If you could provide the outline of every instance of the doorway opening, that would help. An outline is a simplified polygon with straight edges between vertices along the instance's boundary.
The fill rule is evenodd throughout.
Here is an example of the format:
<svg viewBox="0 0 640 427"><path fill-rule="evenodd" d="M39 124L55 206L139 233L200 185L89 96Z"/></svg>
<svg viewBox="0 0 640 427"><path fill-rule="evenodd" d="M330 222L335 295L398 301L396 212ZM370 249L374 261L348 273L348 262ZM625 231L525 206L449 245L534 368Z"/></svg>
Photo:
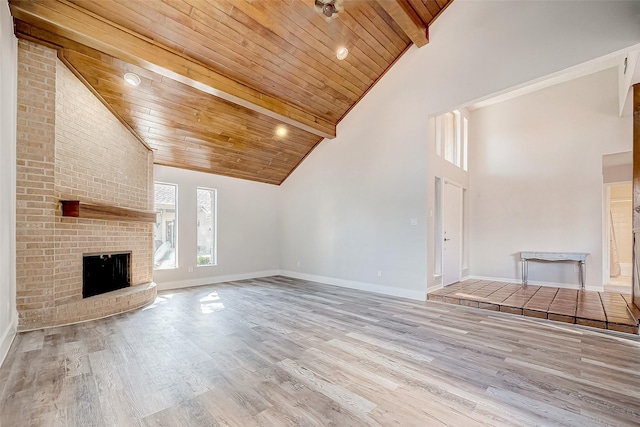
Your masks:
<svg viewBox="0 0 640 427"><path fill-rule="evenodd" d="M435 188L436 201L435 234L435 273L441 275L443 287L460 281L462 276L463 264L466 264L466 235L465 202L466 189L449 179L436 177Z"/></svg>
<svg viewBox="0 0 640 427"><path fill-rule="evenodd" d="M445 286L460 281L461 275L462 241L462 188L458 185L450 181L444 180L443 225L443 285Z"/></svg>
<svg viewBox="0 0 640 427"><path fill-rule="evenodd" d="M609 276L605 286L605 291L629 293L631 291L632 277L632 255L633 251L632 198L633 191L631 181L607 184L607 229L608 233L607 246Z"/></svg>

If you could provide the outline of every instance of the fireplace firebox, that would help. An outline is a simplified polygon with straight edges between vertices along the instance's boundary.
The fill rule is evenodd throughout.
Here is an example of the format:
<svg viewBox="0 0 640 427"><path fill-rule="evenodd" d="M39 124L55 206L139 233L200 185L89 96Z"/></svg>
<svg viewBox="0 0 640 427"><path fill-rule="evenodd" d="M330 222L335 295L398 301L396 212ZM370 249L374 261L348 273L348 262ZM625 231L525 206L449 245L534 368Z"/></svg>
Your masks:
<svg viewBox="0 0 640 427"><path fill-rule="evenodd" d="M90 254L83 255L83 298L89 297L112 291L130 286L131 268L130 264L131 252L120 252L116 253Z"/></svg>

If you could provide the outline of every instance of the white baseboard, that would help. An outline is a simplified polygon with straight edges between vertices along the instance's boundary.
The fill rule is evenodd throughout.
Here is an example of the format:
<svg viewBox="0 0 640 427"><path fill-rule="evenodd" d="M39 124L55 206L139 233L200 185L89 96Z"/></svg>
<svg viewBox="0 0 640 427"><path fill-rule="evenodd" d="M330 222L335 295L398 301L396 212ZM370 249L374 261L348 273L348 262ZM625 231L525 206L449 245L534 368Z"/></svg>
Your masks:
<svg viewBox="0 0 640 427"><path fill-rule="evenodd" d="M427 288L427 294L431 293L444 288L443 284L441 283L438 284Z"/></svg>
<svg viewBox="0 0 640 427"><path fill-rule="evenodd" d="M11 322L6 329L0 337L0 365L1 367L7 355L13 341L16 335L17 325L17 313L14 313L13 318Z"/></svg>
<svg viewBox="0 0 640 427"><path fill-rule="evenodd" d="M621 272L621 276L632 276L632 263L620 263Z"/></svg>
<svg viewBox="0 0 640 427"><path fill-rule="evenodd" d="M536 280L532 282L530 281L531 285L545 286L562 288L571 289L579 289L579 284L556 283L554 282L544 282ZM515 278L503 278L471 275L467 279L472 279L493 281L518 284L521 284L521 279ZM603 286L595 286L585 285L585 290L603 292Z"/></svg>
<svg viewBox="0 0 640 427"><path fill-rule="evenodd" d="M437 284L427 288L427 294L444 288L445 287L442 282L442 280ZM467 275L462 277L461 277L459 281L462 282L470 279L474 277ZM441 280L441 276L439 276L440 278Z"/></svg>
<svg viewBox="0 0 640 427"><path fill-rule="evenodd" d="M313 275L290 271L281 270L280 275L293 278L327 284L347 288L372 292L387 295L405 298L422 301L426 301L426 291L419 291L367 283L322 276Z"/></svg>
<svg viewBox="0 0 640 427"><path fill-rule="evenodd" d="M181 281L165 282L160 282L156 281L158 291L184 288L188 287L199 286L232 281L253 279L262 277L266 277L279 275L280 271L278 270L271 270L267 271L244 273L231 275L217 276L193 279Z"/></svg>

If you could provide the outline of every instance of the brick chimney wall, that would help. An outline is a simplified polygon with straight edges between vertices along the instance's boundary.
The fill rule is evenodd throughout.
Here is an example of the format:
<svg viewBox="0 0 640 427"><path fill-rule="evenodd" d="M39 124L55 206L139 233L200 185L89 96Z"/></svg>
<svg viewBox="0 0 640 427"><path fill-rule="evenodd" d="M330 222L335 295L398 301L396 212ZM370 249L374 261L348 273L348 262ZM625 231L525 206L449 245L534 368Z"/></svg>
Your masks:
<svg viewBox="0 0 640 427"><path fill-rule="evenodd" d="M151 292L131 298L94 297L82 300L82 256L86 253L132 251L132 286L147 284L153 280L153 225L148 223L61 217L60 200L74 200L144 210L153 210L153 182L152 153L131 134L57 57L55 50L24 40L18 40L17 218L16 231L17 304L20 330L71 323L120 312L141 305L154 296Z"/></svg>

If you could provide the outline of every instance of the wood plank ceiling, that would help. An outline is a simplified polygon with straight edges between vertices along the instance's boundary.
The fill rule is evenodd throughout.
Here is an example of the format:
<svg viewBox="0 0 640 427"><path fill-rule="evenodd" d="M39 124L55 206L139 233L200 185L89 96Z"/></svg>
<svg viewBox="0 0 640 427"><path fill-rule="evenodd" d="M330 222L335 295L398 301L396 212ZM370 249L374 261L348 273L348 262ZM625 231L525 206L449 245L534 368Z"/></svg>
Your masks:
<svg viewBox="0 0 640 427"><path fill-rule="evenodd" d="M17 36L56 48L59 57L143 143L153 149L155 163L280 185L322 139L335 137L336 125L413 43L421 47L428 42L428 27L452 0L337 0L339 11L331 20L322 15L309 0L9 0ZM126 84L122 75L131 71L141 77L141 85L134 87ZM347 47L350 53L345 60L337 60L336 50ZM284 128L287 135L276 135L277 128Z"/></svg>

